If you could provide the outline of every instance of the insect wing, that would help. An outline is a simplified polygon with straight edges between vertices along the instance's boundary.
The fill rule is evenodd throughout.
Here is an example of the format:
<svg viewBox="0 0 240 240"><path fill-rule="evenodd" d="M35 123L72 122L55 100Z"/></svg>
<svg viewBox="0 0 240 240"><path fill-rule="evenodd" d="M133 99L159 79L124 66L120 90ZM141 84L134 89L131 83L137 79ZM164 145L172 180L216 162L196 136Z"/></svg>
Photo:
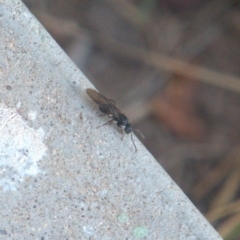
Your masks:
<svg viewBox="0 0 240 240"><path fill-rule="evenodd" d="M108 99L98 92L93 89L88 88L86 91L89 96L93 101L99 105L101 111L106 114L108 115L112 115L115 118L119 118L119 114L120 112L115 106L115 102L112 100Z"/></svg>
<svg viewBox="0 0 240 240"><path fill-rule="evenodd" d="M86 88L86 91L89 97L96 103L100 106L105 105L109 104L108 103L107 99L104 96L93 89L88 88L87 90Z"/></svg>

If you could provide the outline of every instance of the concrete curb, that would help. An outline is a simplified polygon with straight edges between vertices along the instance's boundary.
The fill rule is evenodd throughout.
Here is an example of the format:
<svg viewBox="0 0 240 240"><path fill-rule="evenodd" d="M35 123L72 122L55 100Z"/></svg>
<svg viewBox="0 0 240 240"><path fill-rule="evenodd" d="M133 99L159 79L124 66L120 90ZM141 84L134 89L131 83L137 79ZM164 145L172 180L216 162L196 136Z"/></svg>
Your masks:
<svg viewBox="0 0 240 240"><path fill-rule="evenodd" d="M93 86L66 55L21 2L17 0L7 0L0 4L0 76L1 80L0 127L1 138L0 143L0 239L99 239L103 240L122 239L185 239L222 239L170 178L156 161L134 136L138 151L134 151L130 136L126 135L122 141L121 133L114 124L96 129L108 119L99 112L96 105L86 95L85 89Z"/></svg>

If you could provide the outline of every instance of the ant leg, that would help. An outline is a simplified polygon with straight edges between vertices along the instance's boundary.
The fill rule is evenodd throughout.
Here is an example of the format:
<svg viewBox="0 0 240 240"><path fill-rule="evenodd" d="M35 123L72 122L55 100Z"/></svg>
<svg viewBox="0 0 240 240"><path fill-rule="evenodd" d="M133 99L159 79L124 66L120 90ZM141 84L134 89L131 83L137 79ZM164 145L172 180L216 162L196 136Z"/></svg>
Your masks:
<svg viewBox="0 0 240 240"><path fill-rule="evenodd" d="M123 142L124 137L125 133L124 135L124 130L121 124L117 123L117 126L122 129L121 130L122 135L121 139Z"/></svg>
<svg viewBox="0 0 240 240"><path fill-rule="evenodd" d="M133 140L133 133L131 131L131 139L133 143L135 148L135 152L137 152L137 148Z"/></svg>
<svg viewBox="0 0 240 240"><path fill-rule="evenodd" d="M124 129L122 127L122 142L124 138Z"/></svg>
<svg viewBox="0 0 240 240"><path fill-rule="evenodd" d="M99 128L105 125L107 125L111 123L111 122L115 120L113 119L111 119L111 120L102 125L101 125L96 128Z"/></svg>

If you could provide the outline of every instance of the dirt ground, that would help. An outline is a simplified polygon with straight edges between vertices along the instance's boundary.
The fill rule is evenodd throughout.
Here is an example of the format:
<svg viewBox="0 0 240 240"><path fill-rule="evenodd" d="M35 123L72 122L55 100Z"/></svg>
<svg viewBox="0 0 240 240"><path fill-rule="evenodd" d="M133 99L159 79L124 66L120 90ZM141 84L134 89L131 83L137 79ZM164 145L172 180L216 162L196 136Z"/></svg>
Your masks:
<svg viewBox="0 0 240 240"><path fill-rule="evenodd" d="M240 172L240 31L240 1L236 0L125 0L50 0L46 1L26 0L23 1L100 92L117 102L118 106L129 118L136 129L140 129L145 137L142 142L193 202L225 239L240 239L240 216L237 212L240 208L239 194Z"/></svg>

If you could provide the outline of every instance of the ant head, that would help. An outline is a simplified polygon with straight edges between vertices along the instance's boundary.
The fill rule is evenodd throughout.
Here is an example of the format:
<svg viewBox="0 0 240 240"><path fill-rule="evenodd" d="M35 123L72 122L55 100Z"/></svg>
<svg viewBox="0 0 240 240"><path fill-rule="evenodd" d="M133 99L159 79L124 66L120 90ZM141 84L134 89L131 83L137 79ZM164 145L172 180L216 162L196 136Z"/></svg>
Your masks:
<svg viewBox="0 0 240 240"><path fill-rule="evenodd" d="M143 139L145 139L144 135L139 131L141 130L135 129L134 130L129 122L128 125L127 123L124 129L127 134L131 133L132 132L138 132Z"/></svg>
<svg viewBox="0 0 240 240"><path fill-rule="evenodd" d="M126 124L126 125L124 129L127 134L128 134L133 131L132 127L130 123Z"/></svg>

